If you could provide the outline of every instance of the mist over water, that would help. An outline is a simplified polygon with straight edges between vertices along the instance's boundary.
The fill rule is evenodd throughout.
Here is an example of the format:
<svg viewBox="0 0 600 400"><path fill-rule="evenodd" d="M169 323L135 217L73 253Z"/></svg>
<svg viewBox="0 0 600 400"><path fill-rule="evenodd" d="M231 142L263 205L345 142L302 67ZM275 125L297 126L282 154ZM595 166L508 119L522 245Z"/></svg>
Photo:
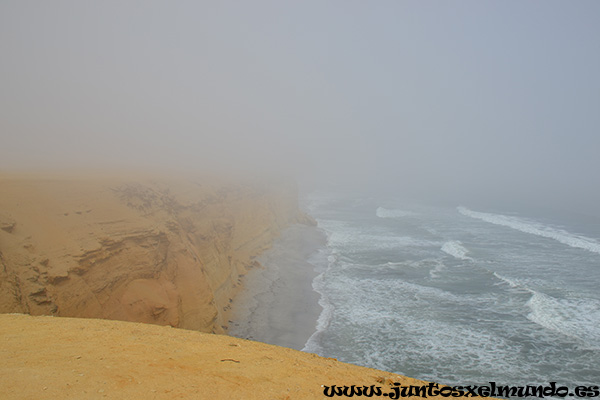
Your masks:
<svg viewBox="0 0 600 400"><path fill-rule="evenodd" d="M600 50L599 4L595 1L534 3L493 1L465 1L458 4L431 4L418 1L378 1L376 5L359 1L247 2L179 2L172 4L156 1L84 3L70 0L25 3L11 0L0 3L0 48L4 58L0 66L0 169L86 168L232 172L260 175L274 172L295 177L307 191L335 186L360 192L403 196L410 199L474 205L546 206L600 216L597 172L600 168L600 113Z"/></svg>
<svg viewBox="0 0 600 400"><path fill-rule="evenodd" d="M282 175L295 179L306 198L306 206L328 236L328 245L312 261L321 273L313 283L324 309L307 349L342 360L450 383L501 381L507 383L558 380L591 384L597 378L600 264L600 73L600 1L544 2L469 1L436 3L419 1L263 1L241 2L77 1L29 2L5 0L0 3L0 173L13 170L132 170L255 176Z"/></svg>

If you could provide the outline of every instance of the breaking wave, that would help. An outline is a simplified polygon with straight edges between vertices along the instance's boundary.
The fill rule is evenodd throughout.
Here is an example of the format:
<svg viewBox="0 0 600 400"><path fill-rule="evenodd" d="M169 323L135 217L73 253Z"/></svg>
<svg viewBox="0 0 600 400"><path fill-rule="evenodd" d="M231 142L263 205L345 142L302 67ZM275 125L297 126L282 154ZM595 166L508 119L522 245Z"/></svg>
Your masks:
<svg viewBox="0 0 600 400"><path fill-rule="evenodd" d="M527 305L531 311L526 318L537 324L553 331L581 340L590 346L597 348L600 341L600 330L598 326L598 321L600 321L600 302L593 299L558 299L536 291L532 291L533 294Z"/></svg>
<svg viewBox="0 0 600 400"><path fill-rule="evenodd" d="M469 251L464 247L460 241L449 241L445 242L441 248L442 251L458 259L465 260L472 260L467 255Z"/></svg>
<svg viewBox="0 0 600 400"><path fill-rule="evenodd" d="M600 254L600 243L593 239L571 233L561 229L551 227L532 221L521 218L496 214L479 212L473 211L465 207L460 206L456 208L461 214L493 224L509 227L522 232L553 239L570 247L583 249Z"/></svg>

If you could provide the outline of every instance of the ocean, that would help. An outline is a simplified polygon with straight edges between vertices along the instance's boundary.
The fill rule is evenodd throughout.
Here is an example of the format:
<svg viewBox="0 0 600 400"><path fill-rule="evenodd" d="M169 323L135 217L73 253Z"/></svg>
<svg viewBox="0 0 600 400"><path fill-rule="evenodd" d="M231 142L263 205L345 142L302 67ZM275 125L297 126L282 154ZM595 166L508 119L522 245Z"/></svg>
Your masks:
<svg viewBox="0 0 600 400"><path fill-rule="evenodd" d="M319 302L323 308L315 331L303 350L342 361L451 385L482 384L492 381L505 385L546 384L553 381L566 386L600 385L600 225L596 219L521 210L487 209L466 204L457 206L412 204L391 198L381 199L326 193L314 193L304 198L304 207L327 235L327 244L309 259L319 273L312 286L320 295Z"/></svg>

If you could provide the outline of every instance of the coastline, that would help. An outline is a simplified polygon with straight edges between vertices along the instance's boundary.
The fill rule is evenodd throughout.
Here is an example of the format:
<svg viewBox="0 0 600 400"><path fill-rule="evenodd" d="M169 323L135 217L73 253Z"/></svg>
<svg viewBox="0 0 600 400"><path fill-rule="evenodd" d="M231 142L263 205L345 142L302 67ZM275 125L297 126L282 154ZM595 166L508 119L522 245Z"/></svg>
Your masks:
<svg viewBox="0 0 600 400"><path fill-rule="evenodd" d="M272 247L257 258L260 266L248 272L242 284L242 290L234 297L229 322L228 335L294 349L302 350L309 339L316 331L317 322L322 310L319 304L320 295L313 289L313 280L319 273L308 259L326 244L325 234L315 226L295 224L285 229L273 243Z"/></svg>
<svg viewBox="0 0 600 400"><path fill-rule="evenodd" d="M64 176L1 176L0 185L4 193L0 203L0 309L2 322L2 335L9 339L0 350L10 360L2 369L7 379L0 379L0 390L10 398L62 398L78 398L93 393L118 393L130 398L168 398L210 394L211 398L264 398L265 387L279 398L315 398L323 392L322 385L389 385L393 382L421 382L395 374L351 365L301 351L315 334L322 311L319 293L313 289L314 279L320 275L319 251L328 242L325 234L310 217L300 212L292 185L247 185L199 180L115 177L87 179ZM229 328L229 336L220 335ZM19 314L46 315L35 317Z"/></svg>
<svg viewBox="0 0 600 400"><path fill-rule="evenodd" d="M71 173L0 172L0 312L119 320L157 324L221 334L227 329L227 314L233 297L240 289L240 277L247 273L254 260L267 249L285 226L305 219L298 209L296 188L293 183L281 180L248 182L225 177L140 176L124 171L120 176Z"/></svg>

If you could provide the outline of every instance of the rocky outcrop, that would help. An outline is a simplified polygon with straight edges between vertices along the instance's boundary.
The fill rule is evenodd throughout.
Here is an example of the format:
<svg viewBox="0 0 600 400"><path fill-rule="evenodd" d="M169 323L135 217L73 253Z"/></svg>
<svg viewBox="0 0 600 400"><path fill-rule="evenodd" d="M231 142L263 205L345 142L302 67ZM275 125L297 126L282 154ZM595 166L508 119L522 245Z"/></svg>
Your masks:
<svg viewBox="0 0 600 400"><path fill-rule="evenodd" d="M270 184L216 183L207 180L87 179L2 177L0 181L0 229L0 312L18 312L31 314L97 318L143 322L217 333L227 330L226 315L233 296L247 270L256 264L254 258L267 248L283 227L293 222L311 223L298 211L297 196L293 186L282 182Z"/></svg>

